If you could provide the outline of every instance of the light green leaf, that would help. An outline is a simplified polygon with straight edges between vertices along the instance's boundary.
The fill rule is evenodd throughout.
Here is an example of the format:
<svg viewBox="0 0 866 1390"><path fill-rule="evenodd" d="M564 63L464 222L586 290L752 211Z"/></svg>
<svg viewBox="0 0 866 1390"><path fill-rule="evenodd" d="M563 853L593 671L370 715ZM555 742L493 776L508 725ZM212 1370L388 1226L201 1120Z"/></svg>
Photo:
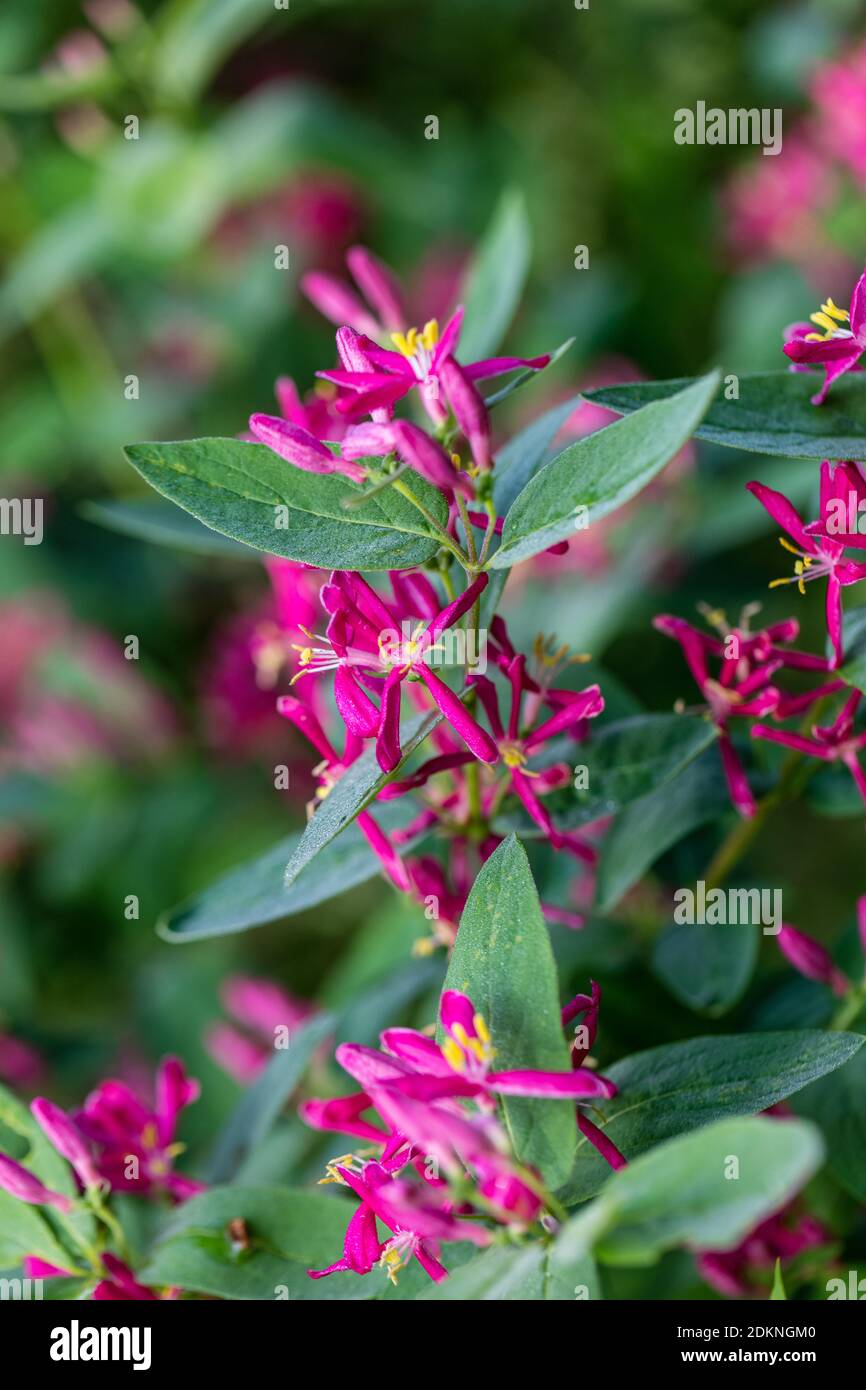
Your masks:
<svg viewBox="0 0 866 1390"><path fill-rule="evenodd" d="M579 405L582 397L576 395L547 411L508 441L498 452L493 477L493 497L498 515L504 515L530 480L545 465L550 447L565 422Z"/></svg>
<svg viewBox="0 0 866 1390"><path fill-rule="evenodd" d="M500 845L481 870L471 890L462 918L444 987L467 993L488 1024L496 1051L495 1070L527 1068L567 1072L570 1060L562 1031L556 971L550 943L525 851L513 836ZM566 1101L506 1097L502 1104L516 1153L523 1161L537 1165L550 1185L561 1183L570 1170L576 1132L573 1104Z"/></svg>
<svg viewBox="0 0 866 1390"><path fill-rule="evenodd" d="M144 443L128 446L125 451L131 463L156 490L215 530L257 550L325 568L364 570L400 568L424 563L436 553L440 541L419 511L391 487L358 506L344 507L346 501L358 502L359 488L338 476L311 474L291 466L263 445L232 439L201 439L171 443ZM413 477L411 487L440 525L447 521L447 505L442 495L419 477Z"/></svg>
<svg viewBox="0 0 866 1390"><path fill-rule="evenodd" d="M593 1242L596 1255L604 1262L625 1265L653 1264L665 1251L680 1246L701 1250L733 1249L753 1226L783 1205L805 1184L822 1162L823 1146L818 1129L805 1122L756 1117L723 1120L694 1133L669 1140L613 1175L595 1206L605 1212L605 1226Z"/></svg>
<svg viewBox="0 0 866 1390"><path fill-rule="evenodd" d="M506 517L500 547L489 561L492 568L508 567L576 534L576 530L601 519L639 493L691 437L702 418L718 386L720 378L718 370L689 385L685 390L573 443L533 477L514 502Z"/></svg>
<svg viewBox="0 0 866 1390"><path fill-rule="evenodd" d="M465 314L460 345L461 361L471 362L492 354L499 348L519 302L529 265L530 253L530 231L523 194L516 190L509 190L502 196L470 267L461 294Z"/></svg>
<svg viewBox="0 0 866 1390"><path fill-rule="evenodd" d="M698 1038L650 1049L604 1069L619 1090L615 1099L597 1103L596 1122L630 1162L665 1139L701 1127L724 1116L754 1114L785 1099L810 1083L844 1065L860 1048L864 1039L858 1034L800 1030ZM568 1204L586 1199L602 1187L611 1170L582 1135L579 1139L573 1173L559 1196Z"/></svg>

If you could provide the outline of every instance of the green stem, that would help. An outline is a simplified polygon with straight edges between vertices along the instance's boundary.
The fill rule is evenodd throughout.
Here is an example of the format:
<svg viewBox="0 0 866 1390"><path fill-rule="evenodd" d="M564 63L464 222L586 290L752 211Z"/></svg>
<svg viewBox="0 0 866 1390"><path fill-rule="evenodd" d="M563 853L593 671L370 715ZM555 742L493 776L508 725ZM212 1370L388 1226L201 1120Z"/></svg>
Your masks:
<svg viewBox="0 0 866 1390"><path fill-rule="evenodd" d="M400 477L392 482L394 489L407 499L419 512L424 518L443 546L453 553L468 573L469 563L468 557L411 489Z"/></svg>
<svg viewBox="0 0 866 1390"><path fill-rule="evenodd" d="M834 1031L847 1031L866 1005L866 980L863 984L852 987L840 1004L829 1025L830 1029Z"/></svg>

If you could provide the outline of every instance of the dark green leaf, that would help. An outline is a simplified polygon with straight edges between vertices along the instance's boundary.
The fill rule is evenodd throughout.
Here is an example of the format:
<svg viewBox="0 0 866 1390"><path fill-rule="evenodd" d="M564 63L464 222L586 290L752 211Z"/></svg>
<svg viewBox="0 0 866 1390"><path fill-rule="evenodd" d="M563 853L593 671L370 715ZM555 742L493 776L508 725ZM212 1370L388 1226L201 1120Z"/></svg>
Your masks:
<svg viewBox="0 0 866 1390"><path fill-rule="evenodd" d="M533 477L514 502L506 517L500 546L490 561L491 568L508 567L575 535L577 531L607 515L640 492L688 440L694 432L718 386L719 372L713 372L693 383L675 397L656 402L634 416L619 421L573 443Z"/></svg>
<svg viewBox="0 0 866 1390"><path fill-rule="evenodd" d="M722 769L716 751L712 751L686 767L681 774L654 792L627 807L617 815L603 842L596 879L596 902L600 910L609 911L633 884L639 880L660 855L697 827L723 814L729 805Z"/></svg>
<svg viewBox="0 0 866 1390"><path fill-rule="evenodd" d="M821 1129L827 1143L829 1167L841 1184L860 1202L866 1202L866 1050L861 1050L839 1069L815 1082L798 1096L795 1105L797 1112L813 1120Z"/></svg>
<svg viewBox="0 0 866 1390"><path fill-rule="evenodd" d="M256 560L256 554L251 548L225 536L203 524L190 514L167 502L155 499L128 500L86 501L79 509L87 519L110 530L153 543L199 554L227 555L234 558Z"/></svg>
<svg viewBox="0 0 866 1390"><path fill-rule="evenodd" d="M527 1068L567 1072L569 1058L561 1026L557 978L550 942L526 854L519 842L512 837L503 843L486 862L473 885L463 914L444 987L467 993L488 1024L496 1052L496 1070ZM551 1186L562 1182L570 1169L575 1140L574 1106L568 1102L508 1097L503 1106L516 1153L525 1161L538 1166Z"/></svg>
<svg viewBox="0 0 866 1390"><path fill-rule="evenodd" d="M546 462L550 447L566 420L580 404L582 398L578 395L556 405L510 439L498 453L493 478L493 497L498 515L504 515L530 480Z"/></svg>
<svg viewBox="0 0 866 1390"><path fill-rule="evenodd" d="M731 924L720 926L695 924L669 926L658 939L652 951L652 969L677 999L696 1011L716 1017L726 1013L742 995L751 979L757 957L760 928L747 924Z"/></svg>
<svg viewBox="0 0 866 1390"><path fill-rule="evenodd" d="M390 486L360 505L344 506L346 502L356 503L361 493L356 486L335 475L315 475L291 466L263 445L232 439L200 439L171 443L144 443L128 446L125 451L131 463L154 488L214 530L261 551L329 569L379 570L412 566L429 561L439 548L439 539L418 510ZM413 475L411 487L440 525L447 521L447 505L440 492Z"/></svg>
<svg viewBox="0 0 866 1390"><path fill-rule="evenodd" d="M630 1161L667 1138L701 1127L724 1116L754 1114L785 1099L811 1082L840 1067L859 1049L865 1039L856 1034L802 1030L787 1032L734 1035L691 1039L639 1053L605 1069L620 1091L615 1100L598 1103L604 1132ZM611 1171L585 1138L579 1137L574 1170L561 1195L568 1204L591 1197L603 1184Z"/></svg>

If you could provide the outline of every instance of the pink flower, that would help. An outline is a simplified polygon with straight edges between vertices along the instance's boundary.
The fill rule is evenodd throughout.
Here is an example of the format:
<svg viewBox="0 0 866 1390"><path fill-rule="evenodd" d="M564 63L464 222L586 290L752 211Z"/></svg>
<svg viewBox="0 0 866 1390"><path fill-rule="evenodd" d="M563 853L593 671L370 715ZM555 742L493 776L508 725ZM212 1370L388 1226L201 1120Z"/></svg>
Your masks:
<svg viewBox="0 0 866 1390"><path fill-rule="evenodd" d="M727 635L737 639L728 656L725 642L695 628L681 618L662 614L653 620L653 626L679 642L692 675L707 703L708 714L720 732L719 745L725 775L733 804L740 814L748 818L755 814L756 804L729 732L729 721L736 717L753 717L773 711L780 700L780 693L771 682L771 677L783 664L784 655L777 655L772 628L761 634L743 634L748 641L744 650L738 628ZM721 662L718 677L710 675L708 659L711 655Z"/></svg>
<svg viewBox="0 0 866 1390"><path fill-rule="evenodd" d="M399 285L392 270L364 246L355 245L346 252L347 267L366 303L348 286L330 274L314 271L306 273L301 280L301 289L320 312L337 326L348 324L358 333L376 339L404 329L406 324Z"/></svg>
<svg viewBox="0 0 866 1390"><path fill-rule="evenodd" d="M42 1059L34 1048L20 1039L6 1033L0 1033L0 1078L16 1088L32 1088L40 1078L43 1068Z"/></svg>
<svg viewBox="0 0 866 1390"><path fill-rule="evenodd" d="M46 1136L55 1148L71 1165L85 1188L100 1186L101 1176L93 1160L88 1144L75 1122L59 1107L49 1100L39 1097L31 1103L31 1111Z"/></svg>
<svg viewBox="0 0 866 1390"><path fill-rule="evenodd" d="M829 762L841 762L848 768L863 799L866 803L866 775L859 763L859 752L866 744L866 732L854 733L854 718L862 696L860 690L852 690L833 722L830 726L813 726L810 737L792 731L782 730L762 724L753 725L751 732L753 737L777 743L809 756Z"/></svg>
<svg viewBox="0 0 866 1390"><path fill-rule="evenodd" d="M522 368L540 370L550 361L547 354L535 358L501 357L485 359L462 367L456 357L464 310L459 306L440 335L438 321L430 319L424 328L391 335L397 351L381 348L369 336L359 335L349 328L340 329L337 340L343 368L318 372L319 376L334 383L341 391L336 407L353 420L379 409L386 420L397 401L416 388L433 422L439 426L448 418L447 402L472 451L477 468L490 468L490 427L486 408L474 382Z"/></svg>
<svg viewBox="0 0 866 1390"><path fill-rule="evenodd" d="M163 1189L179 1202L204 1189L204 1185L172 1171L174 1159L183 1147L174 1142L178 1117L182 1109L197 1100L200 1090L199 1083L187 1077L182 1062L170 1056L157 1069L155 1105L147 1106L123 1081L107 1080L88 1096L82 1109L75 1117L77 1126L95 1147L95 1160L100 1175L115 1190L145 1192Z"/></svg>
<svg viewBox="0 0 866 1390"><path fill-rule="evenodd" d="M19 1200L28 1204L50 1206L63 1213L69 1212L72 1208L72 1204L68 1197L45 1187L35 1174L7 1156L0 1154L0 1188Z"/></svg>
<svg viewBox="0 0 866 1390"><path fill-rule="evenodd" d="M802 370L814 365L823 367L825 374L824 384L811 401L816 405L822 404L833 381L855 367L866 346L866 269L854 287L848 311L840 309L828 298L818 311L810 315L811 323L796 323L786 330L786 340L782 348L796 370ZM818 326L823 332L816 332L814 325Z"/></svg>
<svg viewBox="0 0 866 1390"><path fill-rule="evenodd" d="M406 614L390 607L360 575L347 571L334 571L322 592L322 601L330 616L325 647L308 647L301 655L303 670L314 674L324 670L335 670L334 696L349 734L357 738L375 737L377 757L383 771L390 772L401 762L400 723L401 689L406 678L422 681L450 726L474 756L486 762L495 762L499 754L493 742L460 700L428 664L429 654L436 648L443 633L471 609L489 581L483 573L454 601L429 615L436 596L429 583L416 576L409 601L416 602L419 592L428 612L407 640L401 640L401 625ZM381 690L378 707L363 686Z"/></svg>
<svg viewBox="0 0 866 1390"><path fill-rule="evenodd" d="M778 947L797 971L805 977L827 985L840 997L846 994L850 987L848 979L835 965L826 948L812 938L787 924L782 924L776 939Z"/></svg>
<svg viewBox="0 0 866 1390"><path fill-rule="evenodd" d="M92 1294L93 1301L159 1301L160 1295L137 1281L132 1272L119 1258L109 1252L103 1252L102 1262L109 1276L98 1283ZM167 1299L176 1299L181 1291L172 1287L161 1296Z"/></svg>
<svg viewBox="0 0 866 1390"><path fill-rule="evenodd" d="M866 564L844 560L845 541L823 534L813 534L813 528L804 524L794 506L782 493L756 482L751 482L746 486L796 544L792 545L782 537L780 544L797 557L794 576L772 581L770 587L795 583L801 593L805 593L805 582L827 577L826 617L828 632L834 652L833 669L841 665L843 658L841 588L866 578ZM822 504L821 515L823 525L832 492L834 471L826 460L821 467Z"/></svg>

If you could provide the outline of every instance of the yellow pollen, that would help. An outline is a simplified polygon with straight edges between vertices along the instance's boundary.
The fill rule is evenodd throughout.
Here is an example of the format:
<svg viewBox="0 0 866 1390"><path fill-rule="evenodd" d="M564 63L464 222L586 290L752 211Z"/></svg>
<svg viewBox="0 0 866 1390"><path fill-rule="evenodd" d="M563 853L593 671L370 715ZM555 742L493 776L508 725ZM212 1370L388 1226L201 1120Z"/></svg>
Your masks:
<svg viewBox="0 0 866 1390"><path fill-rule="evenodd" d="M466 1065L466 1058L463 1051L456 1041L449 1036L442 1045L442 1052L450 1066L458 1072L464 1070Z"/></svg>
<svg viewBox="0 0 866 1390"><path fill-rule="evenodd" d="M519 748L514 745L503 745L501 750L504 763L508 767L513 769L523 767L527 760L525 755Z"/></svg>
<svg viewBox="0 0 866 1390"><path fill-rule="evenodd" d="M351 1153L332 1158L326 1165L326 1176L318 1181L318 1185L339 1184L346 1185L345 1180L337 1170L339 1167L348 1168L354 1171L361 1166L355 1155Z"/></svg>
<svg viewBox="0 0 866 1390"><path fill-rule="evenodd" d="M417 327L410 328L407 333L397 332L391 334L391 342L402 355L408 358L414 357L420 346L430 352L435 346L439 337L439 329L437 320L431 319L425 323L423 329L419 331Z"/></svg>
<svg viewBox="0 0 866 1390"><path fill-rule="evenodd" d="M811 333L806 335L806 341L826 341L839 333L840 325L849 322L849 313L835 305L832 299L828 298L821 306L820 310L810 315L810 320L823 329L824 333Z"/></svg>
<svg viewBox="0 0 866 1390"><path fill-rule="evenodd" d="M831 298L828 297L821 307L822 312L842 322L847 322L849 319L849 312L838 307Z"/></svg>
<svg viewBox="0 0 866 1390"><path fill-rule="evenodd" d="M142 1142L145 1148L153 1148L156 1146L158 1137L155 1124L151 1122L146 1124L143 1128L141 1135Z"/></svg>
<svg viewBox="0 0 866 1390"><path fill-rule="evenodd" d="M473 1025L478 1036L485 1044L489 1044L491 1040L491 1036L485 1020L482 1014L476 1012L473 1017Z"/></svg>

